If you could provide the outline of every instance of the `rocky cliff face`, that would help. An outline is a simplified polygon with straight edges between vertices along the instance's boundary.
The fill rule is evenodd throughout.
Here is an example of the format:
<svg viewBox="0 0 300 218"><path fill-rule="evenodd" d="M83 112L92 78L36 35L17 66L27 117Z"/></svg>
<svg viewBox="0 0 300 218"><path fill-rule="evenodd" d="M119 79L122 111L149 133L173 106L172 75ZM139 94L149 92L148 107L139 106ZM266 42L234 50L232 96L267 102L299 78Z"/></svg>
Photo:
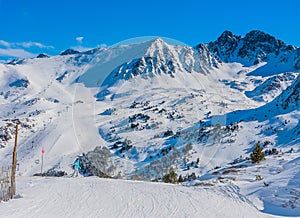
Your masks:
<svg viewBox="0 0 300 218"><path fill-rule="evenodd" d="M299 47L296 51L296 52L293 65L296 70L300 70L300 49Z"/></svg>
<svg viewBox="0 0 300 218"><path fill-rule="evenodd" d="M210 42L208 45L208 49L213 53L219 57L220 57L222 61L226 62L230 62L230 57L231 59L234 55L234 53L237 48L240 41L242 37L234 35L232 32L228 31L224 31L221 35L217 40L218 41Z"/></svg>
<svg viewBox="0 0 300 218"><path fill-rule="evenodd" d="M113 76L116 80L123 79L127 80L135 77L136 76L140 75L144 78L152 77L156 75L165 74L167 74L174 78L175 70L175 63L171 60L165 61L161 61L155 57L143 57L131 61L120 66L115 70L113 72Z"/></svg>
<svg viewBox="0 0 300 218"><path fill-rule="evenodd" d="M227 63L237 61L247 65L253 65L270 60L270 58L277 58L281 61L286 62L290 55L296 50L296 46L289 45L280 40L275 38L275 37L261 31L255 30L246 34L245 37L237 36L232 33L228 31L223 32L221 36L215 41L209 43L208 48L211 52L219 57L222 61Z"/></svg>
<svg viewBox="0 0 300 218"><path fill-rule="evenodd" d="M300 100L300 76L297 77L297 78L291 86L286 90L282 94L279 98L280 104L281 104L283 109L285 109L285 110L289 108L292 109L298 108L299 110Z"/></svg>
<svg viewBox="0 0 300 218"><path fill-rule="evenodd" d="M110 74L103 83L103 85L111 86L120 79L127 80L131 79L137 76L140 76L144 79L146 79L164 74L174 77L179 73L200 73L205 75L213 68L217 68L221 63L220 59L211 53L206 45L200 45L194 48L186 46L176 46L170 45L159 38L152 41L145 50L145 52L142 57L136 58L117 66Z"/></svg>

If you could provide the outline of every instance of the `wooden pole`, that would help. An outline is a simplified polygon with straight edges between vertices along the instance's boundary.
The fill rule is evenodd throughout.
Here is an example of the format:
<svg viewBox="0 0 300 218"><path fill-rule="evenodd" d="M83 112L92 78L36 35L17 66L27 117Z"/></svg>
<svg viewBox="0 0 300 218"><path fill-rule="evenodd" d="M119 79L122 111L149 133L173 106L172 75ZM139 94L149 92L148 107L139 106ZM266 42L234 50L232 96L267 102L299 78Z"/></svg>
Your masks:
<svg viewBox="0 0 300 218"><path fill-rule="evenodd" d="M12 165L11 176L11 180L10 195L10 199L12 199L16 192L15 176L16 172L17 158L17 151L16 153L17 148L17 144L18 130L18 124L16 125L15 134L15 143L13 151Z"/></svg>

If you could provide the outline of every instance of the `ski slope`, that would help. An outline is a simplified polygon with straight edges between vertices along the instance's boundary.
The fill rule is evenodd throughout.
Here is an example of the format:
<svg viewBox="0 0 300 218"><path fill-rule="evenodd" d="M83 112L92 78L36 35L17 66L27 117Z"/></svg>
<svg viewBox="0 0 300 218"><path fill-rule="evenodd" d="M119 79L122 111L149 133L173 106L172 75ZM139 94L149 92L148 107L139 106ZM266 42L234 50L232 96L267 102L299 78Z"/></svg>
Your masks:
<svg viewBox="0 0 300 218"><path fill-rule="evenodd" d="M178 185L132 181L101 179L94 177L85 178L81 177L73 178L52 178L30 177L18 177L17 182L19 197L8 202L0 204L1 217L11 218L26 217L70 217L74 218L79 217L173 217L220 217L225 218L242 217L246 218L267 217L272 217L272 216L261 213L244 198L235 193L237 188L233 186L215 187L203 187L199 186L189 187Z"/></svg>
<svg viewBox="0 0 300 218"><path fill-rule="evenodd" d="M169 45L159 38L148 42L97 49L77 54L19 60L9 64L0 64L0 166L10 165L14 139L14 126L19 121L18 154L18 174L19 178L18 191L24 198L12 201L25 209L13 215L26 217L40 205L46 211L48 203L51 210L66 201L67 215L71 217L79 212L75 205L67 206L71 200L87 202L106 202L106 198L119 203L120 208L108 203L103 209L103 216L122 216L115 211L122 211L127 216L150 216L148 212L148 197L166 205L159 207L156 216L169 216L171 209L180 208L173 216L200 216L207 211L217 216L239 210L222 202L223 198L230 203L233 199L238 208L248 205L240 194L252 202L257 209L266 213L287 216L300 216L300 156L299 69L294 62L296 51L294 47L284 51L269 42L272 51L267 57L256 63L257 52L245 48L251 59L235 56L239 53L235 49L226 57L213 55L207 44L194 47ZM212 183L219 187L206 189L191 187L189 191L181 186L174 186L109 180L116 187L109 189L108 180L91 179L70 179L25 178L41 171L41 150L45 149L43 173L51 169L72 173L71 163L78 154L93 152L98 147L109 149L109 158L106 162L105 169L113 169L108 174L115 178L131 179L135 174L147 181L160 180L172 167L187 180L194 173L196 181ZM257 141L267 150L276 149L278 153L267 155L265 160L258 164L252 164L248 157ZM88 215L103 204L86 206L92 208L82 211ZM67 196L68 202L58 196L66 190L76 190L61 196ZM230 37L225 37L216 46L222 48L223 41L230 44ZM223 189L224 184L233 185L239 188ZM4 205L13 208L17 208L9 202ZM216 193L211 201L206 199ZM220 208L213 208L218 201ZM132 209L132 204L137 204L137 208ZM54 192L56 197L49 201ZM58 213L52 216L66 216ZM190 202L188 195L195 199ZM141 200L136 203L134 196ZM192 203L196 205L193 210Z"/></svg>

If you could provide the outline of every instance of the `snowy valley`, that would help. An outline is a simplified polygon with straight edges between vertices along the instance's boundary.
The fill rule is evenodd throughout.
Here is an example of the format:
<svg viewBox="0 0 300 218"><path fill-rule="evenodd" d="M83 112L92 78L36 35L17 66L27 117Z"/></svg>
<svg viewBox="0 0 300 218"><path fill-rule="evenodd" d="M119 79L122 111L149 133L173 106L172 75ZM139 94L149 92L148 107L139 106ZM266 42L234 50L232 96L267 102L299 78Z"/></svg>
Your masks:
<svg viewBox="0 0 300 218"><path fill-rule="evenodd" d="M39 200L26 201L26 197L47 189L47 183L57 195L76 186L82 187L82 196L88 201L89 196L83 193L91 193L93 201L116 200L121 205L118 210L128 209L124 215L130 217L146 216L151 217L174 215L198 217L205 212L201 207L208 208L207 214L214 214L213 202L222 205L214 217L239 217L237 210L246 217L300 216L300 112L299 108L300 100L300 49L261 31L251 31L243 37L226 31L215 41L195 46L174 45L161 38L130 44L125 44L79 52L68 50L56 56L41 55L36 58L11 61L0 65L0 166L11 165L15 124L19 124L18 165L17 175L22 197L0 205L0 211L9 216L14 204L33 204ZM141 180L146 182L114 180L93 177L67 178L72 172L72 161L84 152L96 171L87 170L85 176L104 174L110 177L127 180ZM43 171L66 172L66 176L61 178L31 177L41 171L41 151L44 147L45 153ZM169 185L149 182L160 182L172 170L183 179L183 185ZM252 163L250 155L257 143L261 146L266 158L258 163ZM98 212L106 216L120 217L111 205L90 215L96 217ZM168 196L169 201L168 210L157 207ZM24 213L15 211L12 217L21 217L32 211L28 209ZM152 211L141 211L144 204L152 204ZM129 209L130 204L137 204L138 210ZM131 197L128 204L124 205L125 197ZM176 211L171 211L172 201L176 206ZM72 209L68 208L68 216L73 216ZM63 216L62 210L53 216ZM108 192L116 186L119 191ZM153 201L145 203L147 196ZM194 213L188 210L192 204ZM208 198L207 203L201 198ZM48 199L42 198L39 203ZM70 198L76 198L73 193Z"/></svg>

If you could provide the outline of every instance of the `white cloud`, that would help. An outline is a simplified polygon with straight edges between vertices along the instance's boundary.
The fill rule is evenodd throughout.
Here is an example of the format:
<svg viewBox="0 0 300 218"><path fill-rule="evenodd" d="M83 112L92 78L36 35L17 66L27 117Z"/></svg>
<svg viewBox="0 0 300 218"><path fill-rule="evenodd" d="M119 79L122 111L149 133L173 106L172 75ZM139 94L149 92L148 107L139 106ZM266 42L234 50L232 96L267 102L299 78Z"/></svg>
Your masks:
<svg viewBox="0 0 300 218"><path fill-rule="evenodd" d="M98 45L97 44L97 48L104 48L108 47L107 44L103 43Z"/></svg>
<svg viewBox="0 0 300 218"><path fill-rule="evenodd" d="M4 40L0 40L0 46L2 46L8 48L17 48L15 49L22 48L29 48L34 47L41 48L45 48L49 49L50 48L54 48L53 46L45 45L39 42L31 42L33 41L25 42L8 42Z"/></svg>
<svg viewBox="0 0 300 218"><path fill-rule="evenodd" d="M39 42L34 42L30 41L26 42L8 42L4 40L0 40L0 56L5 57L25 58L30 58L35 56L37 55L28 51L27 50L31 48L47 49L51 49L55 48L53 46L45 45Z"/></svg>
<svg viewBox="0 0 300 218"><path fill-rule="evenodd" d="M6 56L20 58L30 58L35 56L35 54L29 52L24 50L25 49L16 49L8 48L6 49L0 48L0 56Z"/></svg>
<svg viewBox="0 0 300 218"><path fill-rule="evenodd" d="M52 46L44 45L44 44L37 42L18 42L20 43L15 43L15 45L25 48L35 47L42 48L55 48Z"/></svg>
<svg viewBox="0 0 300 218"><path fill-rule="evenodd" d="M5 47L9 47L12 45L8 42L3 40L0 40L0 45L4 46Z"/></svg>
<svg viewBox="0 0 300 218"><path fill-rule="evenodd" d="M78 37L76 37L76 41L79 43L82 43L84 38L85 37L80 36Z"/></svg>

